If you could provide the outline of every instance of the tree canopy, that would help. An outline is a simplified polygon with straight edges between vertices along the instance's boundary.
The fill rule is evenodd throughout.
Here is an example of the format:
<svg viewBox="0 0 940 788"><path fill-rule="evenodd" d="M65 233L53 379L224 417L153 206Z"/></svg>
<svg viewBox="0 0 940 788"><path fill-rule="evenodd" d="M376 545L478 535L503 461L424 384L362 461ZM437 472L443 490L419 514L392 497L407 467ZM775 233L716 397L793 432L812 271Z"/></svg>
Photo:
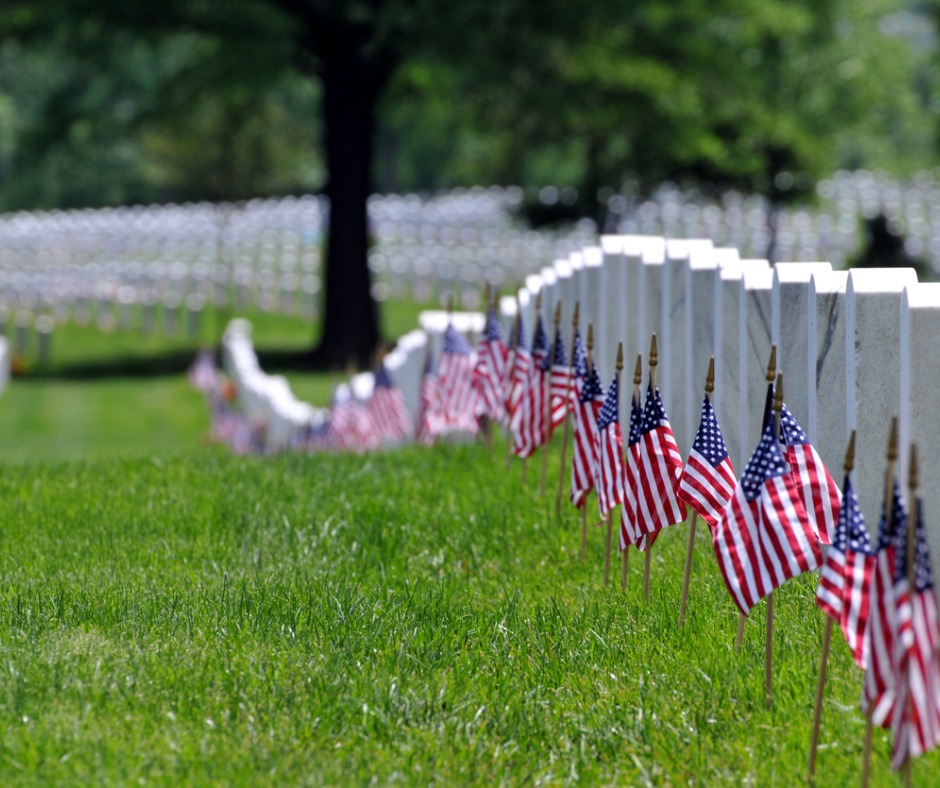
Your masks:
<svg viewBox="0 0 940 788"><path fill-rule="evenodd" d="M604 0L576 5L558 0L236 0L168 0L157 5L139 0L8 0L0 24L0 208L68 206L171 199L234 199L322 189L332 201L326 271L326 361L367 358L378 337L366 258L368 239L365 199L373 188L401 190L474 183L567 184L579 187L582 212L599 215L598 192L631 180L642 191L666 179L731 186L765 194L775 203L805 194L815 178L840 167L889 165L902 170L935 162L931 43L891 20L919 19L907 5L886 0L641 0L628 4Z"/></svg>

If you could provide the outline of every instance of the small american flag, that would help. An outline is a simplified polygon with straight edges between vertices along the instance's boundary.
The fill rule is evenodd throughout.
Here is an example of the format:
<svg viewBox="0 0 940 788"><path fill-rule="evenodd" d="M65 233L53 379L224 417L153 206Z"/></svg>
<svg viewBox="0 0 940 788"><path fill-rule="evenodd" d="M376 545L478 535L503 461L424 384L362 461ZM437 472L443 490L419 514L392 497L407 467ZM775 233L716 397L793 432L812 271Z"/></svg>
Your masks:
<svg viewBox="0 0 940 788"><path fill-rule="evenodd" d="M896 559L894 590L897 616L896 671L897 700L892 723L894 743L892 766L897 771L912 757L918 757L940 745L940 656L937 649L940 644L940 626L925 530L922 518L922 503L919 498L915 505L914 523L902 534ZM907 573L907 541L910 537L916 539L913 571L914 587L910 590Z"/></svg>
<svg viewBox="0 0 940 788"><path fill-rule="evenodd" d="M636 523L639 534L652 535L664 528L684 521L687 513L684 504L678 497L679 478L683 469L682 459L676 444L658 387L654 387L651 380L648 387L641 428L642 436L639 446Z"/></svg>
<svg viewBox="0 0 940 788"><path fill-rule="evenodd" d="M794 483L802 492L804 507L821 542L830 545L841 505L840 492L818 454L794 417L784 404L781 412L780 441L786 447L785 456L794 477Z"/></svg>
<svg viewBox="0 0 940 788"><path fill-rule="evenodd" d="M679 497L689 505L708 525L711 532L717 527L724 511L733 494L736 483L734 472L713 406L709 397L705 396L703 402L700 423L679 484Z"/></svg>
<svg viewBox="0 0 940 788"><path fill-rule="evenodd" d="M501 331L495 310L491 307L488 311L483 335L479 343L473 377L473 384L477 392L478 415L486 416L498 422L503 422L505 415L504 405L505 395L503 385L507 372L509 351L503 340Z"/></svg>
<svg viewBox="0 0 940 788"><path fill-rule="evenodd" d="M890 724L896 696L895 673L895 652L897 617L893 577L894 565L898 550L899 534L906 530L907 511L899 485L895 479L892 496L892 522L889 530L885 513L887 502L882 511L875 554L875 565L870 588L870 609L868 631L868 663L861 703L862 712L870 714L875 724L886 727Z"/></svg>
<svg viewBox="0 0 940 788"><path fill-rule="evenodd" d="M546 390L545 383L547 379L549 364L549 345L542 321L540 316L537 321L532 347L528 378L523 392L519 410L518 429L515 434L514 452L518 456L524 458L531 456L545 441L545 398Z"/></svg>
<svg viewBox="0 0 940 788"><path fill-rule="evenodd" d="M622 439L618 416L619 404L618 382L616 375L608 390L606 399L599 415L597 424L598 436L598 465L595 478L597 497L601 517L605 517L616 505L624 502L624 477L622 457Z"/></svg>
<svg viewBox="0 0 940 788"><path fill-rule="evenodd" d="M550 376L551 420L551 431L564 423L572 404L571 370L567 361L565 346L560 331L556 331L552 350Z"/></svg>
<svg viewBox="0 0 940 788"><path fill-rule="evenodd" d="M413 428L404 398L384 364L380 364L374 373L374 387L372 396L369 402L369 408L372 419L383 438L394 442L407 440L413 433Z"/></svg>
<svg viewBox="0 0 940 788"><path fill-rule="evenodd" d="M732 598L746 616L758 601L793 577L818 567L822 559L820 547L775 436L772 421L768 420L758 445L746 466L742 477L713 535L713 544L720 569Z"/></svg>
<svg viewBox="0 0 940 788"><path fill-rule="evenodd" d="M478 429L476 414L476 391L473 386L473 372L476 361L474 352L466 338L449 324L444 334L441 358L438 366L441 389L443 397L443 411L448 430L475 433Z"/></svg>
<svg viewBox="0 0 940 788"><path fill-rule="evenodd" d="M432 445L437 437L441 435L444 431L443 400L438 377L434 370L432 357L428 354L420 386L418 418L416 441L424 445Z"/></svg>
<svg viewBox="0 0 940 788"><path fill-rule="evenodd" d="M643 425L644 415L638 394L634 393L631 399L631 413L626 454L625 486L624 503L621 510L620 551L625 550L631 543L643 552L654 543L657 534L645 535L641 532L638 524L641 464L641 445L643 438Z"/></svg>
<svg viewBox="0 0 940 788"><path fill-rule="evenodd" d="M572 474L570 498L575 507L581 508L588 494L595 486L595 469L597 462L595 438L597 431L597 420L604 401L604 391L595 367L588 371L586 357L580 337L576 332L573 349L575 364L575 389L577 396L574 413L574 440L572 464Z"/></svg>
<svg viewBox="0 0 940 788"><path fill-rule="evenodd" d="M839 624L857 664L863 669L867 666L868 643L867 634L870 605L871 580L875 564L874 552L851 481L847 474L842 497L842 502L832 544L826 554L816 592L816 605L828 616Z"/></svg>
<svg viewBox="0 0 940 788"><path fill-rule="evenodd" d="M528 383L532 361L531 353L526 346L526 337L524 323L520 314L519 316L516 334L516 343L514 349L511 376L506 392L505 408L510 429L515 439L521 427L522 407L524 397Z"/></svg>

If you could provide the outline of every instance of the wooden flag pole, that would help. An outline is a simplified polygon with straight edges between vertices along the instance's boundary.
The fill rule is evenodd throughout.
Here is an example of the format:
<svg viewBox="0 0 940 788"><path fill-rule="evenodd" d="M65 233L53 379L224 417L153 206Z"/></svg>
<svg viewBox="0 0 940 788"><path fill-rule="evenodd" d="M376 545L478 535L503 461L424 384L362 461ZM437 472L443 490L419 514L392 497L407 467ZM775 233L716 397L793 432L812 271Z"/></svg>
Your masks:
<svg viewBox="0 0 940 788"><path fill-rule="evenodd" d="M582 560L586 557L587 551L587 541L588 525L587 516L589 491L582 505ZM593 327L592 323L588 323L587 332L587 367L589 376L593 374Z"/></svg>
<svg viewBox="0 0 940 788"><path fill-rule="evenodd" d="M561 311L561 301L557 301L554 316L554 337L549 353L549 368L544 380L544 397L545 401L542 460L540 487L540 493L544 498L545 492L548 456L551 433L551 418L552 414L551 393L551 380L555 347L560 333Z"/></svg>
<svg viewBox="0 0 940 788"><path fill-rule="evenodd" d="M634 388L633 395L634 399L638 401L640 394L640 388L642 381L642 354L638 354L636 361L634 375ZM622 555L622 573L621 580L622 588L626 589L628 579L629 559L630 543L625 543Z"/></svg>
<svg viewBox="0 0 940 788"><path fill-rule="evenodd" d="M649 359L651 389L655 391L656 383L656 368L658 365L658 357L657 338L655 333L652 333ZM644 600L648 600L650 595L651 554L652 555L653 544L652 539L647 547L645 555L644 574Z"/></svg>
<svg viewBox="0 0 940 788"><path fill-rule="evenodd" d="M611 557L611 549L613 522L613 511L607 513L607 529L605 553L604 582L605 587L609 585L609 580ZM616 362L616 376L617 388L619 392L620 379L623 366L623 346L621 341L618 345L618 350Z"/></svg>
<svg viewBox="0 0 940 788"><path fill-rule="evenodd" d="M893 491L895 470L898 453L898 419L896 415L891 420L886 458L887 462L885 477L885 493L884 500L886 533L890 534L894 528L893 517ZM866 716L866 725L863 749L863 760L861 784L863 788L867 788L870 778L871 753L873 742L873 721L870 708Z"/></svg>
<svg viewBox="0 0 940 788"><path fill-rule="evenodd" d="M912 607L914 603L915 585L915 555L919 514L919 508L917 504L918 466L916 445L912 444L910 448L909 473L908 483L909 487L909 493L908 500L911 514L908 519L907 530L906 573L908 585L908 596ZM912 781L912 766L911 747L914 734L910 722L905 728L907 757L904 766L904 781L906 788L910 788ZM904 679L906 686L904 695L906 708L904 712L906 717L910 719L912 715L911 676L912 665L909 659L908 668L905 674Z"/></svg>
<svg viewBox="0 0 940 788"><path fill-rule="evenodd" d="M827 677L827 671L833 625L833 619L826 614L826 620L822 643L819 672L816 695L807 774L808 782L812 783L815 775L815 767L825 686ZM844 463L844 471L847 478L854 466L856 431L852 429Z"/></svg>
<svg viewBox="0 0 940 788"><path fill-rule="evenodd" d="M561 454L559 479L556 500L556 516L560 518L565 471L566 454L571 426L571 409L570 404L571 388L575 371L574 344L579 322L579 301L575 301L572 323L572 338L569 346L570 358L569 376L566 385L566 409Z"/></svg>
<svg viewBox="0 0 940 788"><path fill-rule="evenodd" d="M773 648L774 600L774 594L772 590L767 597L766 625L765 660L765 701L768 708L772 705ZM774 439L778 440L780 432L780 419L783 403L783 373L778 371L775 395L773 404L774 418Z"/></svg>
<svg viewBox="0 0 940 788"><path fill-rule="evenodd" d="M697 513L693 510L691 517L682 591L680 604L679 623L680 629L684 627L685 618L687 607L691 568L692 567L697 517ZM707 373L705 388L705 393L709 400L714 389L715 369L714 356L711 356Z"/></svg>
<svg viewBox="0 0 940 788"><path fill-rule="evenodd" d="M768 383L773 383L776 378L776 345L772 343L765 379ZM736 652L739 653L743 642L744 630L746 619L745 613L739 613L736 641ZM761 435L763 431L763 422L760 427Z"/></svg>

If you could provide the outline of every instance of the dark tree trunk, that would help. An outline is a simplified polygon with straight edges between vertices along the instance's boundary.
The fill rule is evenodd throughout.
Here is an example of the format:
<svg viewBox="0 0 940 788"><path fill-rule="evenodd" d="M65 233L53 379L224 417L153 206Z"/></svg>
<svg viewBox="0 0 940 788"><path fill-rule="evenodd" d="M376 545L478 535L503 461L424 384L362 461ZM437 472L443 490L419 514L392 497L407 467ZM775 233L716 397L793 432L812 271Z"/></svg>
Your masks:
<svg viewBox="0 0 940 788"><path fill-rule="evenodd" d="M330 204L325 266L324 327L319 346L313 352L314 363L319 366L345 365L351 361L361 366L368 363L380 340L377 309L371 294L371 277L368 265L368 232L367 199L371 191L371 175L375 138L377 102L391 70L378 64L375 58L363 54L364 43L358 31L339 29L331 36L328 44L321 53L325 137L324 144L329 179L326 191Z"/></svg>

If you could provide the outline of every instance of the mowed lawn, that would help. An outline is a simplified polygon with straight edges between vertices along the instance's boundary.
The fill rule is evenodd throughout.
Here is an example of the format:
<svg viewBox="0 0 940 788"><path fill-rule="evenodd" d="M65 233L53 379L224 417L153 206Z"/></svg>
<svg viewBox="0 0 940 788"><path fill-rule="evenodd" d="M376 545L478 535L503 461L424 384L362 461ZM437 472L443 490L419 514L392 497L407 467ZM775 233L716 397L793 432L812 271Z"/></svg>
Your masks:
<svg viewBox="0 0 940 788"><path fill-rule="evenodd" d="M541 783L793 785L804 776L823 622L813 603L814 577L792 581L776 597L774 707L764 708L764 609L757 608L739 655L733 647L737 616L718 575L706 532L697 541L689 619L679 631L677 613L687 533L684 526L665 531L654 548L652 598L642 600L642 561L634 554L628 590L602 587L602 529L591 529L588 561L579 559L579 518L571 511L557 521L553 501L539 498L534 468L523 490L517 465L506 471L502 451L472 445L403 450L375 456L230 457L220 449L84 462L8 465L0 477L0 715L0 783L164 784ZM858 783L864 725L856 706L861 678L842 642L835 638L818 769L825 785ZM877 731L872 782L890 785L888 736ZM940 775L940 756L915 763L914 785L928 785Z"/></svg>

